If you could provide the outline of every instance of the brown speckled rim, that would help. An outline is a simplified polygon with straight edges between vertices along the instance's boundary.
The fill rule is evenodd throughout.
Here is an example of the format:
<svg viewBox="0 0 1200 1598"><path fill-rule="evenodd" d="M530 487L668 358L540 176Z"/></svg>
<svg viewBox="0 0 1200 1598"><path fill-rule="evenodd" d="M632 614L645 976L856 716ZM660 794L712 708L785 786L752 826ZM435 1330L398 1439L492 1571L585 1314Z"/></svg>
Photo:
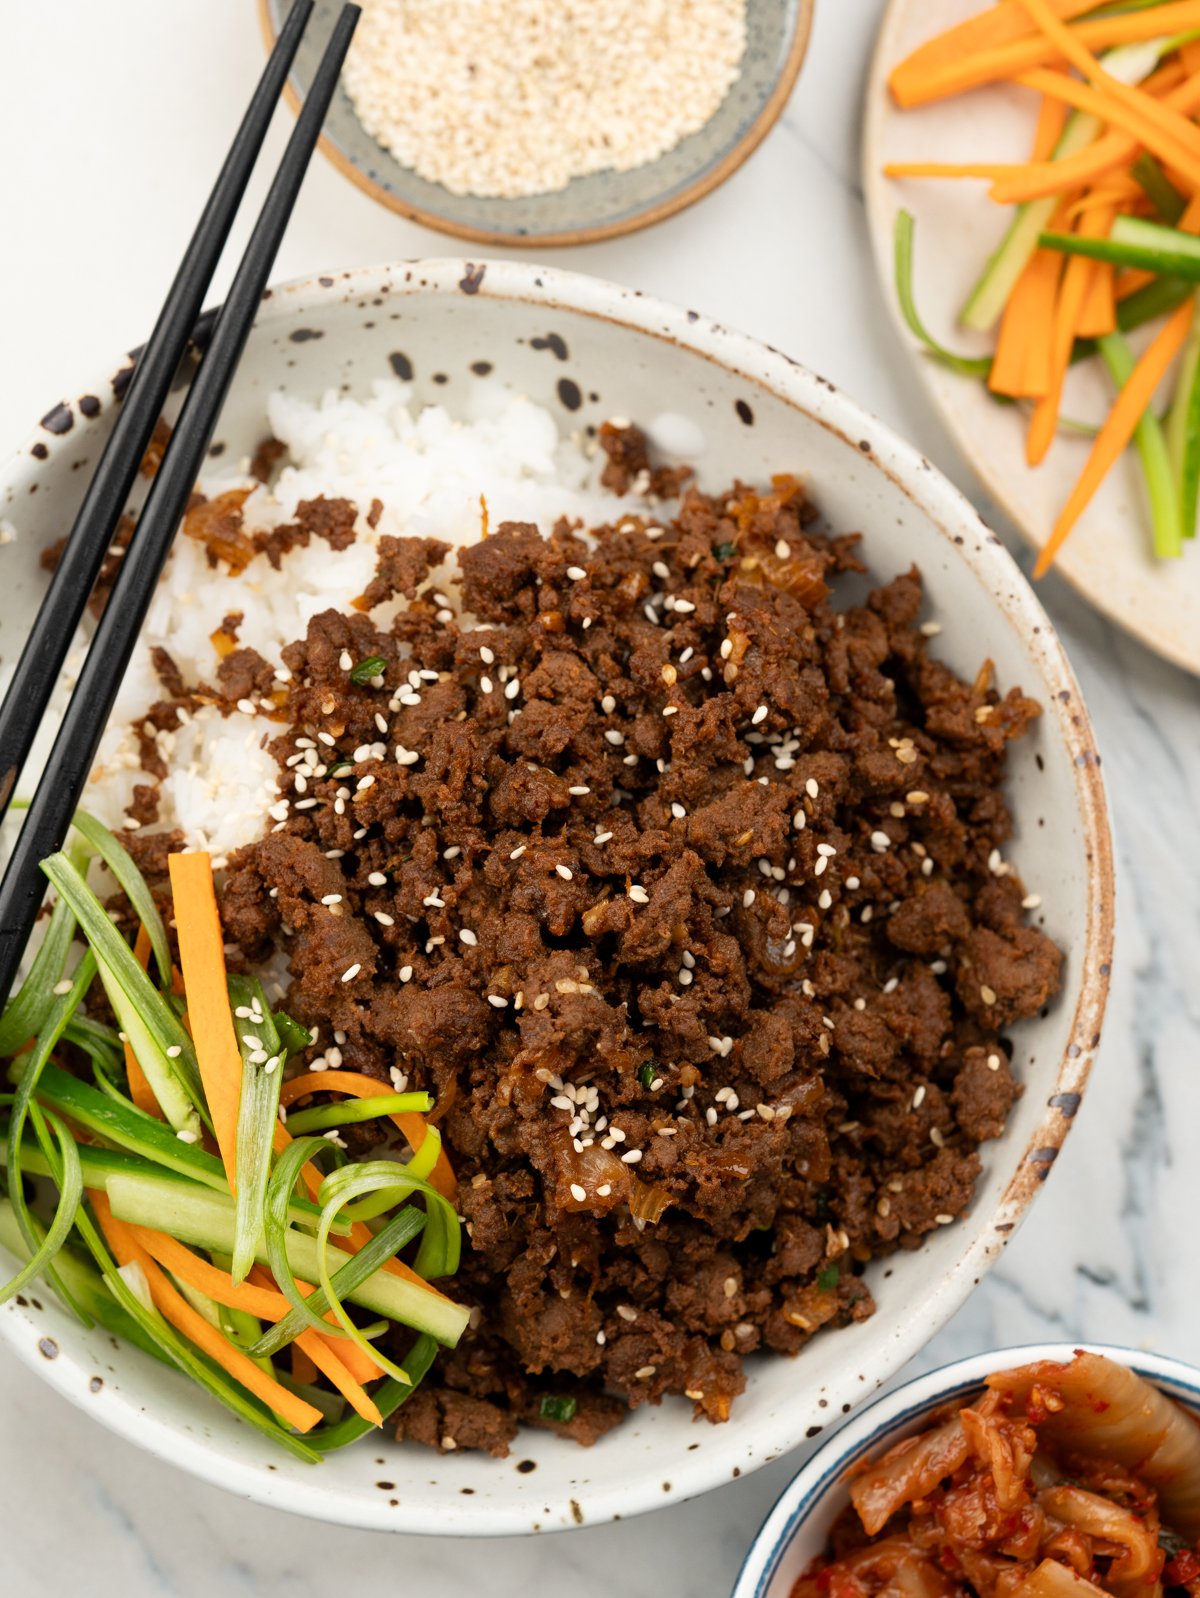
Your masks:
<svg viewBox="0 0 1200 1598"><path fill-rule="evenodd" d="M318 147L341 173L373 199L404 218L450 236L485 245L530 249L576 246L628 235L683 211L716 189L744 164L777 122L794 88L806 54L811 30L815 0L799 0L793 34L779 78L756 118L722 158L676 194L610 223L527 236L455 222L402 199L384 184L370 177L329 134L322 134ZM276 35L268 0L257 0L260 27L267 50L274 46ZM290 78L284 84L284 98L296 114L302 102Z"/></svg>
<svg viewBox="0 0 1200 1598"><path fill-rule="evenodd" d="M583 1460L569 1495L492 1502L448 1494L435 1528L421 1512L377 1506L364 1495L332 1494L320 1484L320 1471L299 1480L237 1455L156 1414L130 1394L89 1390L90 1366L63 1349L51 1362L38 1353L37 1324L22 1311L0 1314L0 1336L39 1376L119 1434L205 1480L265 1504L314 1518L371 1529L467 1535L523 1534L623 1518L698 1495L800 1447L845 1407L859 1403L898 1371L949 1320L998 1257L1045 1181L1076 1115L1099 1040L1112 966L1113 864L1103 785L1091 729L1072 670L1050 621L1008 552L957 489L900 437L825 381L777 350L698 315L599 279L516 261L482 262L449 259L358 268L284 284L268 292L258 325L320 320L323 305L379 296L472 295L595 319L678 349L773 396L871 462L943 536L952 562L965 562L1006 624L1020 639L1038 680L1030 686L1042 700L1070 760L1086 875L1087 920L1070 961L1078 991L1052 1090L1025 1147L1003 1151L1014 1172L988 1213L967 1212L959 1253L893 1328L869 1367L851 1361L821 1388L797 1383L753 1429L733 1420L701 1448L671 1457L670 1481L660 1486L652 1465L617 1486L589 1482ZM62 434L38 427L13 469L32 479L65 446ZM111 393L108 381L90 393Z"/></svg>

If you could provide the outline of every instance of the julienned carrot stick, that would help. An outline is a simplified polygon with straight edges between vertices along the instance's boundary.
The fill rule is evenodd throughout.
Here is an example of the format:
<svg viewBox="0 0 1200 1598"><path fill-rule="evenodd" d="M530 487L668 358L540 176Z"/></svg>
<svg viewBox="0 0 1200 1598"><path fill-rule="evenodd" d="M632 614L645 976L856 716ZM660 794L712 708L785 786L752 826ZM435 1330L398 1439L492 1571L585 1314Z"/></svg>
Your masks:
<svg viewBox="0 0 1200 1598"><path fill-rule="evenodd" d="M1062 268L1062 258L1050 250L1038 250L1028 263L1007 303L1000 326L988 386L993 392L1013 398L1041 398L1048 387L1050 370L1048 356L1056 291Z"/></svg>
<svg viewBox="0 0 1200 1598"><path fill-rule="evenodd" d="M926 104L990 83L1007 80L1040 65L1057 64L1065 55L1055 39L1035 33L957 57L923 74L906 73L898 90L895 79L906 64L897 69L891 81L893 96L903 109ZM1068 30L1072 38L1092 51L1169 36L1200 27L1200 0L1179 0L1140 11L1078 21Z"/></svg>
<svg viewBox="0 0 1200 1598"><path fill-rule="evenodd" d="M236 1159L237 1129L242 1077L242 1064L228 996L224 947L209 855L200 851L169 855L168 862L188 1015L202 1083L219 1149L231 1190L236 1193Z"/></svg>
<svg viewBox="0 0 1200 1598"><path fill-rule="evenodd" d="M1107 95L1168 138L1190 152L1194 160L1200 161L1200 133L1193 124L1135 85L1128 84L1113 76L1087 47L1052 14L1046 0L1018 0L1030 17L1046 36L1056 43L1069 63L1082 73L1096 90Z"/></svg>
<svg viewBox="0 0 1200 1598"><path fill-rule="evenodd" d="M1169 118L1166 123L1155 117L1147 116L1140 105L1084 83L1063 73L1046 69L1036 69L1016 79L1018 83L1039 93L1054 95L1077 109L1092 115L1132 136L1137 143L1177 168L1193 190L1200 189L1200 149L1191 138L1186 139L1176 131L1176 122L1187 126L1182 118ZM1147 100L1158 109L1163 109L1158 101Z"/></svg>
<svg viewBox="0 0 1200 1598"><path fill-rule="evenodd" d="M362 1383L380 1378L383 1372L356 1343L348 1339L333 1336L325 1338L312 1327L300 1334L300 1339L312 1338L324 1343L337 1357L355 1381ZM249 1279L260 1288L275 1291L274 1282L265 1268L256 1265L251 1271ZM303 1297L307 1297L317 1290L312 1284L297 1280L296 1284ZM331 1310L323 1318L336 1326L336 1318ZM316 1355L306 1340L302 1344L315 1359ZM282 1313L286 1313L292 1307L288 1303Z"/></svg>
<svg viewBox="0 0 1200 1598"><path fill-rule="evenodd" d="M131 1098L137 1107L144 1112L165 1121L165 1118L152 1089L139 1064L130 1043L126 1040L124 1044L124 1055ZM143 969L147 969L151 950L150 937L144 925L139 925L133 953Z"/></svg>
<svg viewBox="0 0 1200 1598"><path fill-rule="evenodd" d="M987 381L990 391L1015 398L1037 398L1044 394L1049 381L1049 363L1037 356L1047 348L1056 289L1063 264L1050 251L1035 251L1018 279L1006 305L999 328L995 354ZM1066 106L1048 97L1041 100L1030 159L1036 161L1048 158L1056 146L1066 119ZM1053 218L1054 225L1062 225L1061 205Z"/></svg>
<svg viewBox="0 0 1200 1598"><path fill-rule="evenodd" d="M296 1077L283 1084L280 1095L280 1103L289 1108L296 1100L314 1092L333 1092L359 1098L383 1096L394 1092L393 1088L373 1078L339 1069L332 1071L319 1071ZM425 1121L419 1114L402 1112L389 1116L415 1152L419 1152L426 1135ZM446 1197L453 1198L457 1185L443 1148L429 1179L432 1185Z"/></svg>
<svg viewBox="0 0 1200 1598"><path fill-rule="evenodd" d="M1136 364L1130 377L1120 391L1094 442L1087 463L1037 560L1034 575L1040 577L1048 570L1067 537L1108 473L1130 443L1138 424L1166 372L1185 342L1194 316L1194 303L1190 299L1177 308Z"/></svg>
<svg viewBox="0 0 1200 1598"><path fill-rule="evenodd" d="M1138 139L1121 130L1106 134L1078 153L1062 160L1009 168L1009 175L995 179L989 196L999 203L1018 203L1050 194L1071 192L1098 181L1113 170L1128 165L1139 145ZM1163 98L1163 103L1185 116L1200 108L1200 76L1179 80ZM1143 89L1149 93L1153 80L1143 83ZM1173 75L1178 79L1180 68Z"/></svg>
<svg viewBox="0 0 1200 1598"><path fill-rule="evenodd" d="M1086 270L1072 271L1073 263L1086 257L1071 257L1064 269L1055 313L1050 355L1050 380L1046 391L1035 407L1027 435L1026 456L1029 465L1036 466L1044 458L1056 434L1063 386L1092 274ZM1110 230L1115 213L1111 207L1090 212L1080 218L1076 232L1084 236L1103 237Z"/></svg>
<svg viewBox="0 0 1200 1598"><path fill-rule="evenodd" d="M105 1192L89 1189L88 1197L105 1236L120 1265L138 1263L144 1272L154 1304L166 1320L290 1426L303 1433L311 1429L322 1420L321 1412L266 1375L248 1356L236 1348L177 1292L156 1262L137 1241L130 1227L113 1217Z"/></svg>
<svg viewBox="0 0 1200 1598"><path fill-rule="evenodd" d="M1080 310L1077 329L1080 338L1099 337L1113 331L1116 326L1115 270L1110 263L1096 262L1097 269L1091 275Z"/></svg>
<svg viewBox="0 0 1200 1598"><path fill-rule="evenodd" d="M899 103L905 104L904 96L912 84L917 83L939 68L983 51L995 49L1031 33L1028 20L1010 0L1002 0L999 4L960 23L922 44L893 69L889 77L889 84ZM1058 16L1070 19L1094 7L1095 0L1052 0Z"/></svg>

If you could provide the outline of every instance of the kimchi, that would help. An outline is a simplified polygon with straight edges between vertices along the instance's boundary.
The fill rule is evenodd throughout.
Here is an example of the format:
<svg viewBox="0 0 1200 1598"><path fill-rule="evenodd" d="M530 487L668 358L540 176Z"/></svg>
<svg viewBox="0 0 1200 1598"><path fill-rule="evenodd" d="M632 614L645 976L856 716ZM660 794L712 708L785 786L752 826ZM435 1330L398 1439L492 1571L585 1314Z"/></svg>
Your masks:
<svg viewBox="0 0 1200 1598"><path fill-rule="evenodd" d="M1165 1588L1183 1588L1200 1597L1200 1428L1189 1414L1132 1371L1099 1354L1078 1351L1069 1363L1039 1362L991 1375L977 1403L939 1413L926 1429L862 1468L850 1484L851 1503L832 1526L828 1548L795 1584L791 1598L1125 1598L1158 1598Z"/></svg>

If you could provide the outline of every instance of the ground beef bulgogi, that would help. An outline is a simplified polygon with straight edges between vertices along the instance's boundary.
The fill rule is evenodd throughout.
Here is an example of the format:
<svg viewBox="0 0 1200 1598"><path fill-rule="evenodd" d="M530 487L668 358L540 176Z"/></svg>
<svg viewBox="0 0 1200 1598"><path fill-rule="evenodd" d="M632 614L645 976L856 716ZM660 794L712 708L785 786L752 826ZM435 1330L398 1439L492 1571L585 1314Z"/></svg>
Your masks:
<svg viewBox="0 0 1200 1598"><path fill-rule="evenodd" d="M824 537L796 480L707 497L672 473L656 486L682 498L593 531L506 523L458 556L459 577L428 580L448 551L434 540L383 539L378 576L355 613L319 613L286 653L286 731L275 740L282 795L263 838L231 859L221 903L232 963L257 964L282 949L292 972L288 1008L319 1032L306 1060L431 1090L456 1173L469 1244L450 1292L476 1309L471 1330L399 1413L400 1433L437 1446L505 1451L523 1421L591 1442L636 1404L684 1394L711 1421L726 1419L752 1352L795 1353L817 1332L873 1313L861 1267L962 1215L979 1176L978 1143L1000 1135L1017 1092L1001 1029L1040 1010L1059 986L1060 952L1024 919L1023 888L1002 858L1012 827L1002 791L1006 747L1039 712L1015 687L1000 698L987 663L965 684L932 655L916 570L838 610L830 586L861 569L855 537ZM605 428L609 487L646 486L649 456L636 429ZM319 533L347 518L319 501L301 508ZM407 601L385 625L368 610L400 594ZM380 1132L346 1129L352 1152Z"/></svg>

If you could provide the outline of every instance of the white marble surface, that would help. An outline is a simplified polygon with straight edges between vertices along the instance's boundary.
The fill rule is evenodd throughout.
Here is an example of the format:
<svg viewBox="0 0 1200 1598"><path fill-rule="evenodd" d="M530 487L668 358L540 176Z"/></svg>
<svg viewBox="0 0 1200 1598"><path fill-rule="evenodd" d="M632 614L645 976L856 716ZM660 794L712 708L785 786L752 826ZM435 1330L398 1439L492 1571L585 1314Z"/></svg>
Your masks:
<svg viewBox="0 0 1200 1598"><path fill-rule="evenodd" d="M1196 684L1124 639L1051 581L1043 594L1068 645L1096 723L1115 814L1120 868L1118 960L1102 1055L1079 1123L1029 1223L992 1277L924 1355L923 1367L983 1347L1054 1335L1120 1340L1200 1361L1194 1232L1200 1181L1193 1145L1200 1125L1199 853L1200 765ZM262 58L251 0L60 0L40 7L0 5L0 442L13 441L62 393L77 393L144 335ZM405 1588L436 1598L482 1590L492 1598L551 1591L699 1598L727 1593L744 1548L793 1467L786 1461L708 1497L633 1523L501 1544L391 1538L308 1525L199 1486L106 1434L6 1358L0 1360L0 1472L7 1530L1 1590L15 1598L80 1590L95 1598L328 1595L349 1579L366 1594ZM761 336L829 376L917 442L969 491L972 484L926 407L886 320L870 264L857 179L860 91L883 0L819 0L812 47L798 91L783 122L745 169L699 207L632 239L557 254L555 263L605 275L697 307ZM383 212L319 161L311 172L279 261L278 276L405 256L458 253L452 243ZM290 120L281 112L269 147L278 154Z"/></svg>

